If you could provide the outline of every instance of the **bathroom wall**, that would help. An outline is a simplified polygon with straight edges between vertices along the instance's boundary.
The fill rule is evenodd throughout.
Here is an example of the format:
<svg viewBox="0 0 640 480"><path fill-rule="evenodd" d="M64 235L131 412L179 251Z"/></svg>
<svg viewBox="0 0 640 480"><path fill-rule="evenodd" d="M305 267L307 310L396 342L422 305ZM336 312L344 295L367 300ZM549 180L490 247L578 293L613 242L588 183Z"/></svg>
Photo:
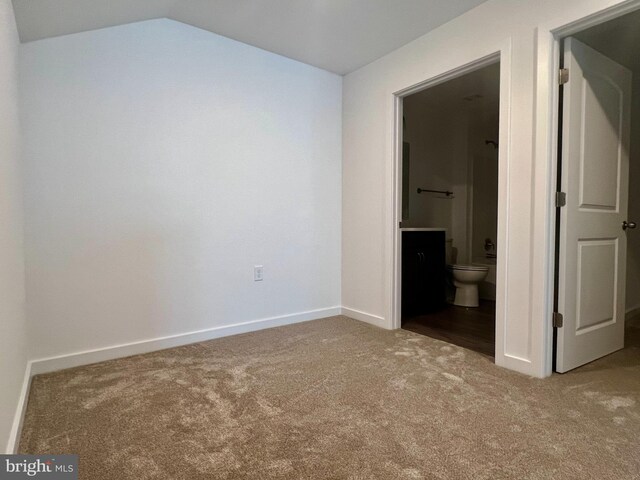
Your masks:
<svg viewBox="0 0 640 480"><path fill-rule="evenodd" d="M63 356L88 350L132 346L141 342L190 333L200 339L198 332L236 332L284 323L335 314L340 306L341 222L341 77L205 31L169 20L155 20L32 42L21 45L21 100L24 135L28 306L35 358ZM254 265L264 265L264 282L254 282Z"/></svg>
<svg viewBox="0 0 640 480"><path fill-rule="evenodd" d="M18 426L15 420L21 416L21 396L28 357L28 347L26 334L23 229L22 175L19 154L20 127L18 113L18 37L10 0L0 0L0 452L13 453L14 442Z"/></svg>
<svg viewBox="0 0 640 480"><path fill-rule="evenodd" d="M451 113L451 109L446 107L436 107L425 105L417 95L404 100L405 133L404 140L410 144L409 210L407 219L403 219L403 227L446 227L448 237L455 240L455 246L460 252L461 259L466 253L466 210L466 132L467 119L464 112ZM417 188L451 191L455 192L453 198L441 194L427 193L417 194Z"/></svg>
<svg viewBox="0 0 640 480"><path fill-rule="evenodd" d="M495 64L465 76L407 97L403 101L403 110L405 122L404 141L411 145L408 218L403 218L403 227L443 227L447 229L448 238L452 239L455 258L451 260L468 264L476 257L484 257L484 238L492 238L495 242L497 233L497 188L498 176L497 149L484 143L488 139L498 141L499 64ZM442 194L426 193L417 194L417 188L451 191L455 194L451 197Z"/></svg>
<svg viewBox="0 0 640 480"><path fill-rule="evenodd" d="M497 102L489 102L486 106L470 115L469 158L471 164L472 176L471 186L472 192L471 210L470 215L472 220L471 235L471 261L484 261L487 253L484 248L485 239L491 239L494 245L497 241L498 183L498 150L492 145L487 145L486 140L498 141L499 127L499 106ZM488 253L496 253L495 249Z"/></svg>

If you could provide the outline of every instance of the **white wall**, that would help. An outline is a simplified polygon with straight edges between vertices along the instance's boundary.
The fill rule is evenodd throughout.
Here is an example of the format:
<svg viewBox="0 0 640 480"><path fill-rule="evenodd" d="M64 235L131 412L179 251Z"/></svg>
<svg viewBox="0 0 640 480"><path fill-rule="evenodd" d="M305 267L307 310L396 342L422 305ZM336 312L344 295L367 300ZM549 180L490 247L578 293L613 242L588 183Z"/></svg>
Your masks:
<svg viewBox="0 0 640 480"><path fill-rule="evenodd" d="M10 436L16 434L13 423L16 412L19 408L20 395L27 364L27 351L25 311L22 202L20 162L19 157L18 82L17 62L18 58L18 38L10 0L0 0L0 448L12 453L13 444Z"/></svg>
<svg viewBox="0 0 640 480"><path fill-rule="evenodd" d="M545 217L551 195L533 188L543 184L548 166L534 164L535 157L546 158L545 151L535 151L536 112L537 96L547 90L547 85L536 85L538 61L536 46L538 25L568 23L622 2L618 0L542 0L531 2L491 0L413 42L345 77L343 88L343 140L343 305L383 318L379 323L392 327L393 221L393 159L394 93L501 50L510 53L510 58L501 60L505 70L503 92L509 97L511 108L505 121L509 128L501 148L509 162L505 171L507 188L503 193L509 230L504 248L509 260L503 264L504 282L508 287L504 316L507 325L498 335L497 364L541 377L549 373L548 352L549 318L544 303L547 299L547 268L544 264L548 226ZM539 125L549 125L544 118Z"/></svg>
<svg viewBox="0 0 640 480"><path fill-rule="evenodd" d="M445 109L426 107L416 96L410 96L403 101L403 110L406 126L404 140L410 144L409 216L402 224L407 227L440 227L447 228L450 237L451 231L454 201L444 195L427 193L418 194L417 189L451 190L454 186L453 165L455 158L453 148L466 137L466 129L452 116L443 114Z"/></svg>
<svg viewBox="0 0 640 480"><path fill-rule="evenodd" d="M171 20L155 20L21 45L22 116L24 131L28 311L35 359L273 317L340 306L341 170L341 77ZM264 265L264 282L253 282L253 266Z"/></svg>

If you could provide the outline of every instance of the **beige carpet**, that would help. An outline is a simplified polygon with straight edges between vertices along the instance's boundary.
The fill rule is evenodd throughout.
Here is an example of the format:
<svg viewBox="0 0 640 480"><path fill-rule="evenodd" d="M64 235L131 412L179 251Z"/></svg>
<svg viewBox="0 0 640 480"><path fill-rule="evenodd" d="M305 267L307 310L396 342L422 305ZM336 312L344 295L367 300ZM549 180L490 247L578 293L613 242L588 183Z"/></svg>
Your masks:
<svg viewBox="0 0 640 480"><path fill-rule="evenodd" d="M630 327L631 347L571 373L539 381L497 367L485 356L406 331L388 332L341 316L254 333L39 376L34 379L20 449L22 453L79 453L81 479L318 479L627 479L640 478L640 328Z"/></svg>

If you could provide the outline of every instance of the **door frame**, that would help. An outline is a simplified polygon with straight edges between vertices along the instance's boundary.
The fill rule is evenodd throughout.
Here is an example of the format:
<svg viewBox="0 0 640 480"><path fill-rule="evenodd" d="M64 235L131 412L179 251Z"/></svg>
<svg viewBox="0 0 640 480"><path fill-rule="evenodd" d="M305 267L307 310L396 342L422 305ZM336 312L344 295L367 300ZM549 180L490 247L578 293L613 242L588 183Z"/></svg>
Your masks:
<svg viewBox="0 0 640 480"><path fill-rule="evenodd" d="M508 172L510 145L511 57L511 44L510 39L499 49L466 64L393 93L393 189L392 196L393 202L391 216L393 233L391 238L393 259L392 260L391 290L392 294L390 309L391 327L396 329L401 327L401 259L402 251L400 222L402 218L402 155L403 99L408 96L454 79L492 64L500 63L500 109L498 175L498 219L496 275L496 327L495 360L497 364L503 364L504 352L504 341L506 326L506 306L507 286L505 281L508 252L507 246Z"/></svg>
<svg viewBox="0 0 640 480"><path fill-rule="evenodd" d="M534 205L534 229L532 277L544 279L542 283L534 283L532 290L532 317L546 319L541 330L543 337L541 344L543 363L542 377L551 375L554 363L554 329L551 324L557 286L555 275L557 232L556 227L556 219L555 194L557 187L559 159L558 147L560 113L559 109L560 89L558 78L560 63L561 41L566 37L640 9L640 0L629 0L589 15L573 18L558 18L551 22L539 25L536 32L537 61L535 112L535 151L534 176L533 180L535 196Z"/></svg>

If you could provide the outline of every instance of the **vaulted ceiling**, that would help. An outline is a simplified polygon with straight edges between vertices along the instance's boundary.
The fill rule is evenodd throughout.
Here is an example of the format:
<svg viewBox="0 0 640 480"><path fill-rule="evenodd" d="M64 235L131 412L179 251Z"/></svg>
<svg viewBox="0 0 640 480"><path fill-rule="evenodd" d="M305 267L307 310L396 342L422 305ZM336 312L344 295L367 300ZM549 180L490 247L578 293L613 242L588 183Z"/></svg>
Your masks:
<svg viewBox="0 0 640 480"><path fill-rule="evenodd" d="M168 18L188 24L309 64L340 74L351 72L411 41L484 2L486 0L13 0L20 39L24 42L157 18Z"/></svg>

